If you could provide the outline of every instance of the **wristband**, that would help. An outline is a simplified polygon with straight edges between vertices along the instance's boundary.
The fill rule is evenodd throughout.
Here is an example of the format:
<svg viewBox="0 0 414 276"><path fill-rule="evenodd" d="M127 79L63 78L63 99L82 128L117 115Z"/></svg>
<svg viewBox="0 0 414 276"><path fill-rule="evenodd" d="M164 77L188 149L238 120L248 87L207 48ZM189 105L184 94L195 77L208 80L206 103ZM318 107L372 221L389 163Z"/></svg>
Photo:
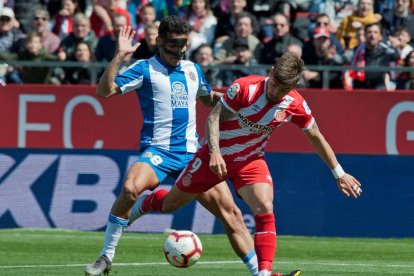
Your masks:
<svg viewBox="0 0 414 276"><path fill-rule="evenodd" d="M336 167L330 171L334 174L335 179L338 179L342 177L345 173L343 169L339 163L338 163Z"/></svg>

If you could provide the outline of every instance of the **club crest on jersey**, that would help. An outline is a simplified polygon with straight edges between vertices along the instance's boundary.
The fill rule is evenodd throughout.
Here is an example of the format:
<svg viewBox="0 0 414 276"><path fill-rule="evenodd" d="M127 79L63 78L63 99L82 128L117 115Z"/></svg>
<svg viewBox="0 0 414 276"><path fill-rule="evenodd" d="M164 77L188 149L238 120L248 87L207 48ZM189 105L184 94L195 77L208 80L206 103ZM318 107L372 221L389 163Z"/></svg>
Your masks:
<svg viewBox="0 0 414 276"><path fill-rule="evenodd" d="M171 107L174 108L188 108L188 93L185 88L184 84L180 82L174 82L173 84L172 82L171 102Z"/></svg>
<svg viewBox="0 0 414 276"><path fill-rule="evenodd" d="M240 85L237 83L234 84L228 88L227 92L227 96L231 99L235 99L234 98L236 95L240 90Z"/></svg>
<svg viewBox="0 0 414 276"><path fill-rule="evenodd" d="M190 71L189 72L188 74L191 80L196 81L196 74L195 76L194 72Z"/></svg>
<svg viewBox="0 0 414 276"><path fill-rule="evenodd" d="M182 181L182 185L185 187L187 187L191 185L192 175L191 173L187 173L183 178Z"/></svg>
<svg viewBox="0 0 414 276"><path fill-rule="evenodd" d="M276 112L274 116L277 122L283 122L285 120L286 116L286 114L284 110L280 110L276 111Z"/></svg>

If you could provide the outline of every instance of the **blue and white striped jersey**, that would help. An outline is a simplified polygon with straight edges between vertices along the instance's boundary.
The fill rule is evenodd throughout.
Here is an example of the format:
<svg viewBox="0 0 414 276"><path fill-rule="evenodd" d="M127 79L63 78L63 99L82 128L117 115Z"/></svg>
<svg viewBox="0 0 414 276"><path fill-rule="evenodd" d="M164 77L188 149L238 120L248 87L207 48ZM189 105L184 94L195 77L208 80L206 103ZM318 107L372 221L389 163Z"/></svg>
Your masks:
<svg viewBox="0 0 414 276"><path fill-rule="evenodd" d="M141 139L140 144L141 150L150 146L155 146L173 152L196 152L198 145L196 129L196 97L208 95L211 91L211 86L207 83L203 73L198 65L190 61L182 60L179 66L173 68L165 64L157 55L149 59L139 60L131 65L122 73L116 76L115 81L123 93L136 90L140 102L142 115L144 119L143 126L141 130Z"/></svg>

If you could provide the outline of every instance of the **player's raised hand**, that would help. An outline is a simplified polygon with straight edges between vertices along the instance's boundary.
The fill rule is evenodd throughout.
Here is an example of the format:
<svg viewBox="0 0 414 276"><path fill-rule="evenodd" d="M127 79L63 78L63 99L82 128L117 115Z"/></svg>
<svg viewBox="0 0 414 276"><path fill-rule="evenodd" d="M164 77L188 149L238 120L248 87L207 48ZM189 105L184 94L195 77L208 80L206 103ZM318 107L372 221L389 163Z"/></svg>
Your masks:
<svg viewBox="0 0 414 276"><path fill-rule="evenodd" d="M221 180L227 175L227 171L226 164L220 153L221 152L211 152L210 155L209 167L211 171L217 175Z"/></svg>
<svg viewBox="0 0 414 276"><path fill-rule="evenodd" d="M134 53L138 47L139 47L140 43L136 43L135 45L132 45L134 36L135 36L136 32L133 30L131 26L122 26L118 37L118 54L124 57L128 56L130 54Z"/></svg>
<svg viewBox="0 0 414 276"><path fill-rule="evenodd" d="M352 195L354 198L358 198L362 193L361 185L359 181L355 179L352 175L345 173L341 178L337 179L337 183L338 187L343 194L347 196L348 196Z"/></svg>

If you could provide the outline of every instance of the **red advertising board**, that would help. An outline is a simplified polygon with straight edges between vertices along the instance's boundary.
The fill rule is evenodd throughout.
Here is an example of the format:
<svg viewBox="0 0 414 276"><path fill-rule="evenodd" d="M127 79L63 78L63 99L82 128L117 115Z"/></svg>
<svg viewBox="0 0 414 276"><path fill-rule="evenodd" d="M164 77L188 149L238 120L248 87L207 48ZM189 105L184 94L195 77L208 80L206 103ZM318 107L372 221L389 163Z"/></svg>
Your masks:
<svg viewBox="0 0 414 276"><path fill-rule="evenodd" d="M102 99L95 97L95 86L66 86L21 85L0 87L0 148L65 148L88 149L96 148L113 149L137 149L139 142L139 131L142 120L137 97L134 92L108 99ZM414 155L414 92L355 92L312 90L300 91L307 101L323 134L337 153L390 154ZM275 131L267 147L267 151L294 152L309 152L313 151L300 129L291 124L286 124ZM205 120L209 110L198 104L197 119L200 136L204 135Z"/></svg>

